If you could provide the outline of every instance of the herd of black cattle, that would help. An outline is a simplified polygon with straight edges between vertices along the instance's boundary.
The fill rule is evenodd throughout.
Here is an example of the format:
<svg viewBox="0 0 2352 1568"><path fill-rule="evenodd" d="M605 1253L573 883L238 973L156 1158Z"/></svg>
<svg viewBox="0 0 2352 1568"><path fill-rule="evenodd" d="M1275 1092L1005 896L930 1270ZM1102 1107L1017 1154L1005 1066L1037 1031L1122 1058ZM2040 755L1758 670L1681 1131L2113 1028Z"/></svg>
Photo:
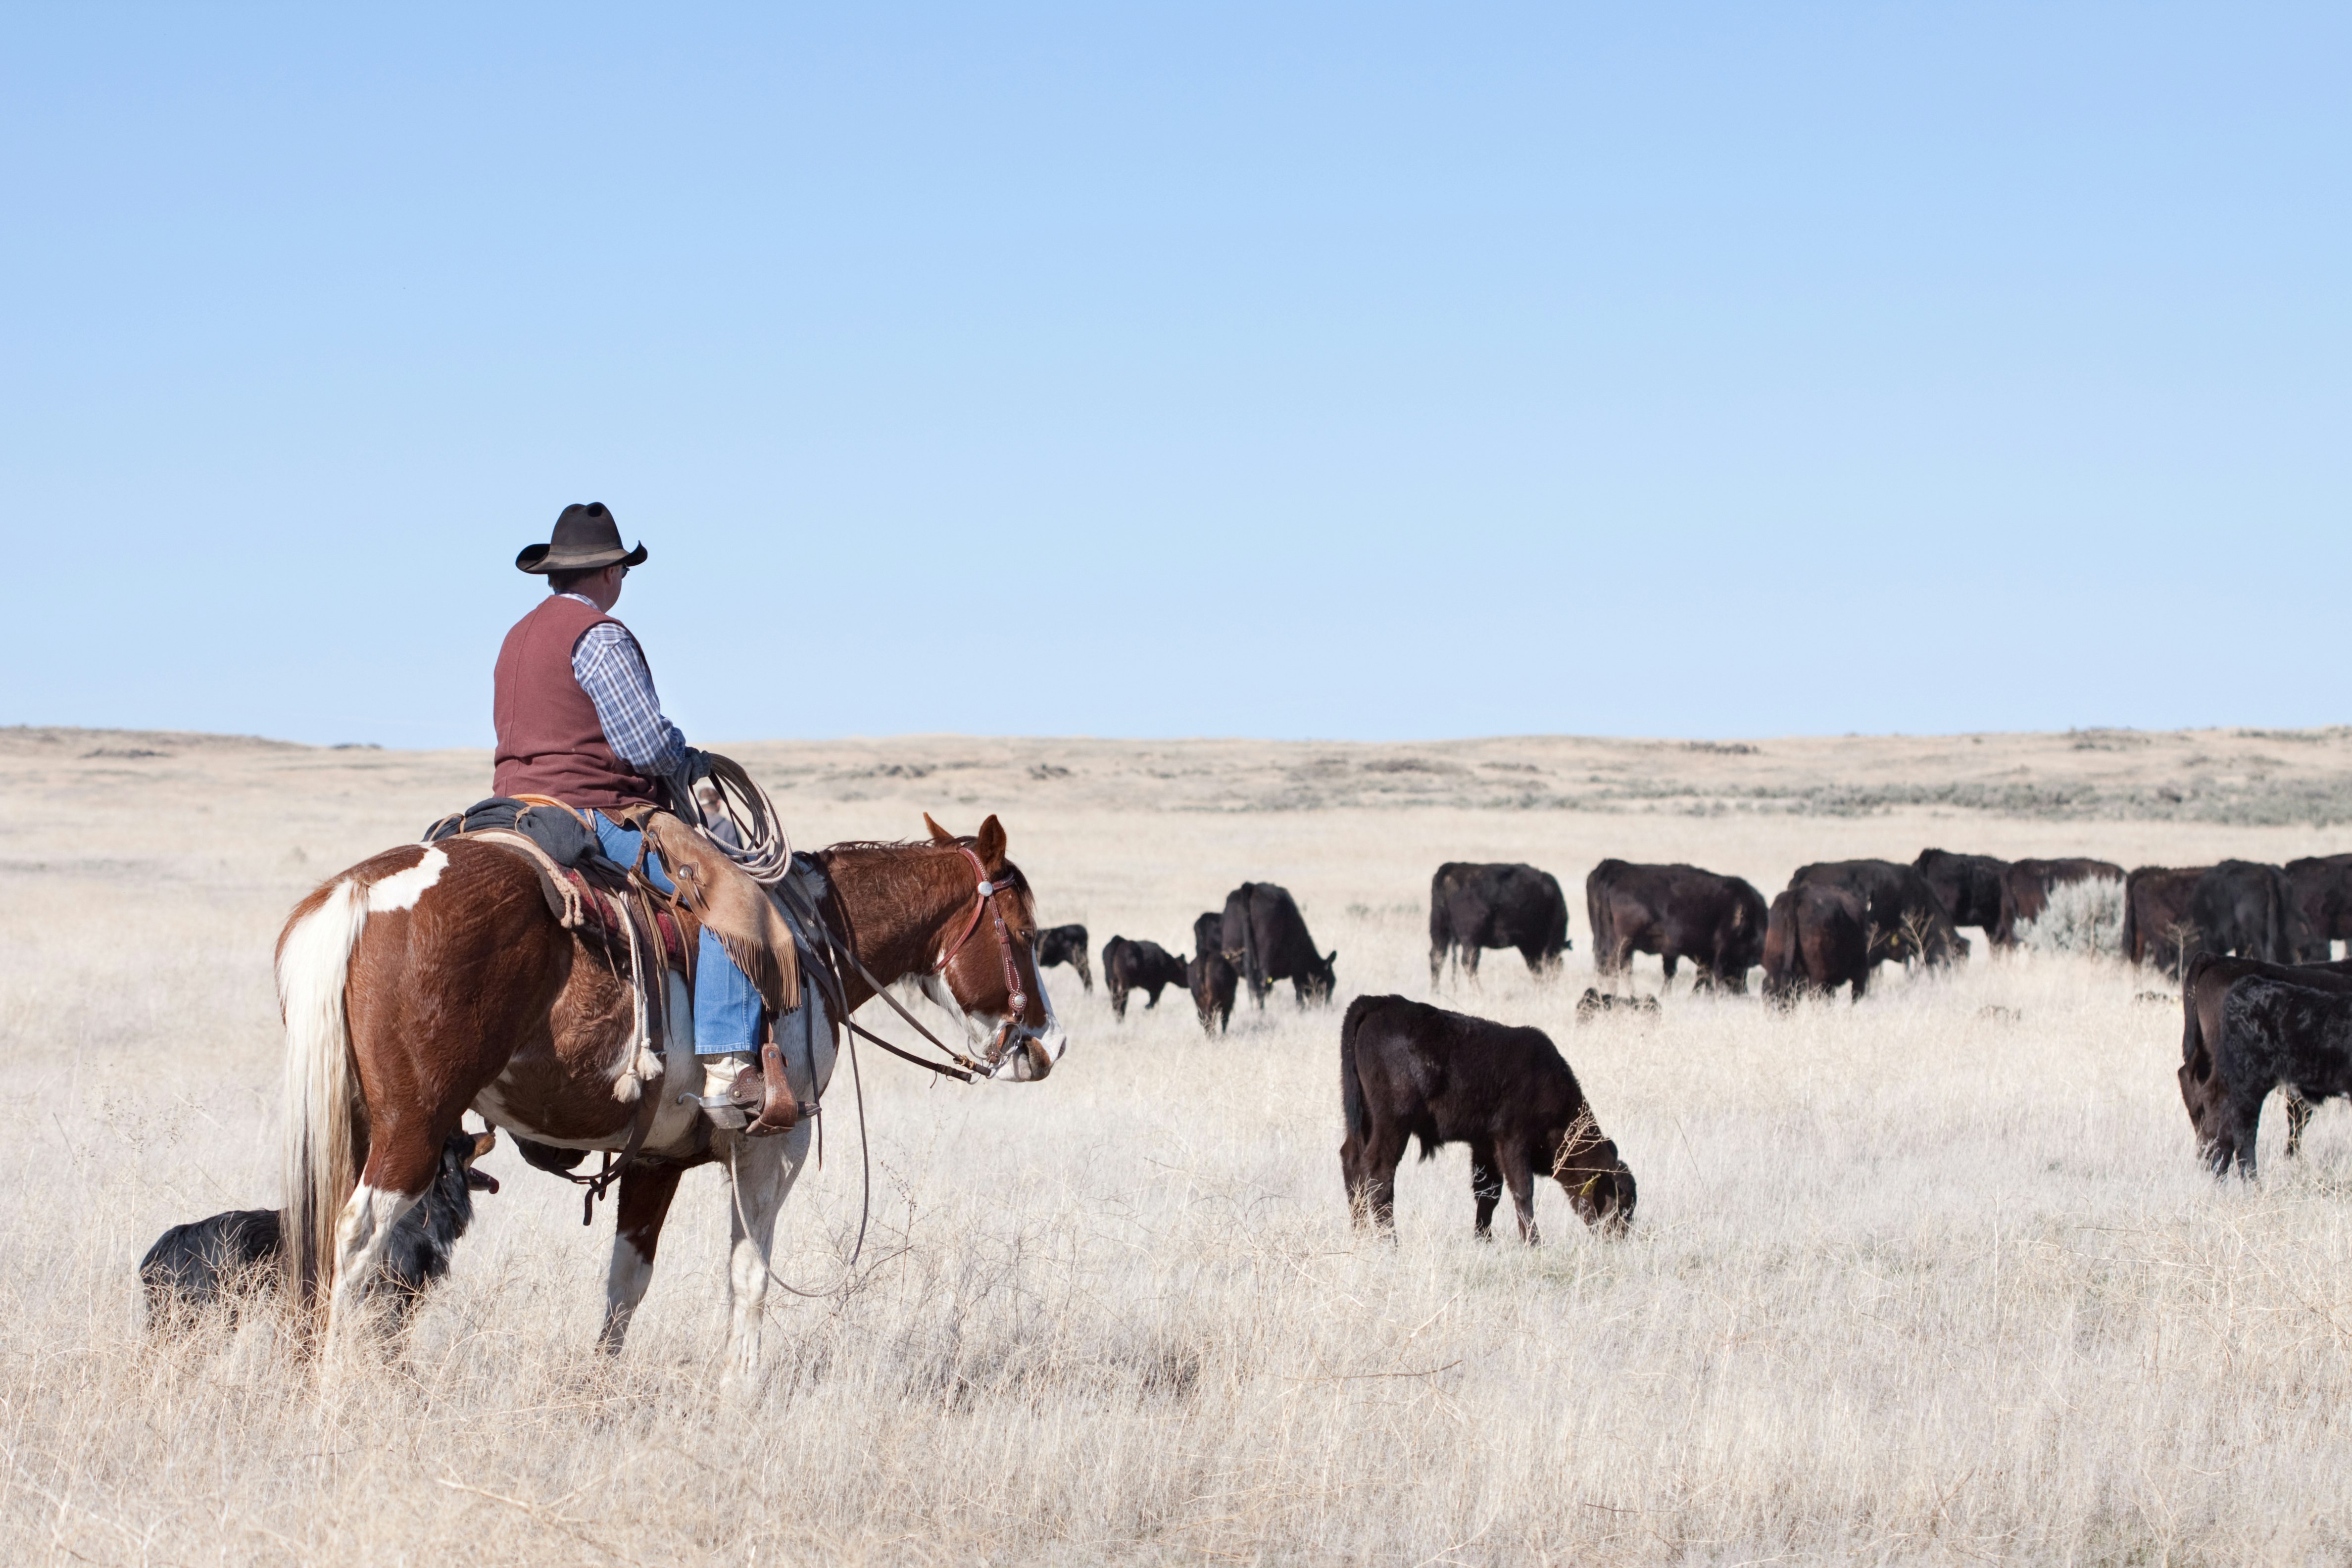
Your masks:
<svg viewBox="0 0 2352 1568"><path fill-rule="evenodd" d="M1927 849L1910 865L1869 859L1805 865L1769 906L1749 882L1688 866L1601 861L1585 882L1595 967L1612 991L1587 989L1578 1016L1629 1003L1654 1013L1655 1000L1616 995L1634 952L1658 955L1669 984L1686 958L1700 989L1744 994L1748 970L1761 965L1765 997L1784 1005L1846 984L1858 1002L1880 962L1944 965L1969 952L1957 928L1975 925L1996 948L2018 945L2068 884L2120 882L2122 956L2179 976L2184 1035L2178 1083L2202 1154L2215 1173L2253 1173L2260 1112L2273 1090L2284 1091L2291 1156L2316 1103L2352 1093L2352 961L2329 963L2332 941L2352 940L2352 854L2297 860L2282 867L2236 860L2198 868L2137 868L2085 858L2014 860ZM1391 1228L1395 1172L1409 1144L1469 1146L1476 1234L1484 1237L1507 1186L1523 1238L1534 1242L1533 1183L1549 1174L1594 1230L1622 1236L1634 1215L1635 1178L1598 1123L1573 1072L1548 1036L1392 994L1357 997L1341 1022L1342 1176L1356 1221ZM1260 1008L1276 981L1292 980L1300 1006L1330 999L1338 953L1318 952L1293 896L1274 883L1245 883L1193 921L1193 956L1187 962L1155 942L1112 936L1100 955L1111 1004L1122 1019L1130 992L1188 988L1205 1030L1223 1031L1243 982ZM1570 947L1568 906L1557 879L1528 865L1446 863L1433 878L1429 922L1433 990L1450 962L1475 981L1482 951L1516 948L1536 975L1555 974ZM267 1275L282 1242L276 1211L234 1211L166 1231L140 1265L153 1325L167 1331ZM443 1273L472 1215L471 1191L498 1185L474 1165L495 1134L453 1133L434 1185L397 1226L386 1267L402 1310ZM1071 965L1092 992L1086 927L1067 924L1039 932L1038 963Z"/></svg>
<svg viewBox="0 0 2352 1568"><path fill-rule="evenodd" d="M2183 978L2196 957L2209 953L2296 966L2326 963L2334 941L2352 940L2352 854L2294 860L2283 867L2234 859L2201 868L2124 867L2095 858L2003 860L1928 848L1909 865L1870 858L1801 866L1769 905L1748 881L1686 865L1640 865L1604 859L1586 879L1586 905L1596 972L1613 982L1625 975L1633 953L1657 955L1669 984L1687 959L1699 988L1745 993L1749 970L1761 966L1764 994L1778 1000L1846 987L1858 1000L1876 966L1890 960L1939 966L1970 952L1958 927L1978 927L1995 949L2018 945L2064 886L2102 881L2120 886L2122 955ZM1300 1004L1327 1001L1334 989L1336 952L1319 953L1293 895L1276 884L1248 882L1195 920L1189 961L1156 942L1113 935L1100 952L1113 1011L1123 1019L1130 993L1144 991L1149 1008L1171 986L1189 990L1204 1029L1223 1030L1244 981L1261 1007L1275 981L1292 980ZM1433 877L1429 921L1433 988L1450 963L1475 981L1483 950L1517 949L1534 973L1551 973L1570 947L1569 906L1557 878L1526 864L1445 863ZM1040 963L1073 965L1089 992L1094 984L1084 925L1064 925L1040 932Z"/></svg>
<svg viewBox="0 0 2352 1568"><path fill-rule="evenodd" d="M2252 1173L2260 1110L2273 1089L2284 1091L2291 1155L2315 1103L2352 1092L2352 962L2330 963L2332 942L2352 940L2352 854L2300 859L2282 867L2236 859L2189 868L2122 866L2091 858L2003 860L1927 848L1910 864L1871 859L1807 864L1769 903L1746 880L1689 866L1601 861L1586 879L1586 909L1595 968L1611 991L1587 990L1578 1016L1629 1003L1616 994L1635 952L1657 955L1669 985L1686 959L1700 990L1745 994L1749 970L1761 966L1763 995L1781 1005L1845 986L1858 1002L1880 963L1944 966L1970 952L1958 928L1974 925L1995 949L2020 945L2070 884L2109 883L2119 892L2121 956L2180 978L2184 1035L2179 1083L2200 1151L2214 1171ZM1546 1036L1391 995L1358 997L1342 1022L1343 1175L1359 1219L1389 1225L1395 1169L1409 1142L1469 1144L1480 1236L1507 1184L1524 1237L1533 1240L1532 1180L1552 1174L1589 1224L1614 1234L1631 1221L1634 1179L1598 1126L1570 1068ZM1154 942L1114 935L1100 951L1105 981L1117 1016L1139 989L1155 1007L1166 988L1187 988L1205 1031L1223 1031L1243 983L1260 1008L1276 980L1292 980L1301 1007L1330 999L1338 953L1319 952L1291 894L1273 883L1245 883L1195 921L1189 961ZM1556 878L1527 864L1445 863L1433 878L1429 919L1432 989L1451 964L1475 981L1482 951L1515 948L1536 975L1556 973L1570 943L1567 900ZM1068 924L1040 932L1039 963L1071 964L1091 992L1086 927Z"/></svg>

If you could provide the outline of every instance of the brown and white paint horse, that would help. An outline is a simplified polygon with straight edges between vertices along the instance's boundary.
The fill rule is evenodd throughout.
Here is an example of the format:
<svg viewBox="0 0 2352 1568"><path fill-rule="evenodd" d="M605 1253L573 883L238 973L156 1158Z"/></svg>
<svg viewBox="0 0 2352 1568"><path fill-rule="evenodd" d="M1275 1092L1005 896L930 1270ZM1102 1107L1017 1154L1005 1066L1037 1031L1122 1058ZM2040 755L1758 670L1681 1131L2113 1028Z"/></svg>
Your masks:
<svg viewBox="0 0 2352 1568"><path fill-rule="evenodd" d="M289 1267L297 1300L325 1309L331 1347L375 1273L392 1227L430 1183L442 1142L469 1107L523 1138L567 1150L622 1149L644 1093L658 1096L640 1158L621 1175L601 1347L616 1352L650 1279L660 1231L684 1168L717 1160L732 1183L731 1369L755 1368L774 1220L812 1146L813 1120L770 1138L701 1129L699 1109L678 1097L702 1093L683 982L669 982L676 1038L659 1061L635 1052L635 1002L625 974L549 912L534 868L508 849L464 839L387 850L331 879L297 905L278 941L276 970L287 1031L284 1173ZM881 984L922 973L928 992L962 1015L970 1037L999 1041L995 1078L1044 1078L1067 1044L1034 968L1034 903L992 815L971 837L955 838L929 820L930 843L837 845L814 856L832 882L836 936ZM816 1027L779 1032L795 1096L814 1100L835 1067L832 1031ZM977 885L983 868L1009 940L1000 944ZM853 973L844 977L853 1011L873 993Z"/></svg>

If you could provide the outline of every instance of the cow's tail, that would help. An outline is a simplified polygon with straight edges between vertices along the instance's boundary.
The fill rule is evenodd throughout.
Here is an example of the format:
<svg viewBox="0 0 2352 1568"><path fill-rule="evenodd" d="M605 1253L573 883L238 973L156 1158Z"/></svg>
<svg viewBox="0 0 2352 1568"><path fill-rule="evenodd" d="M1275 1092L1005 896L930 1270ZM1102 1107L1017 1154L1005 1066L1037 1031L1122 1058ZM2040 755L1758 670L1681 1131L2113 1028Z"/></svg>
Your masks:
<svg viewBox="0 0 2352 1568"><path fill-rule="evenodd" d="M2182 1060L2184 1064L2195 1064L2204 1046L2200 1007L2198 1004L2200 984L2203 973L2221 955L2210 952L2200 952L2191 959L2182 977L2183 1033L2182 1041Z"/></svg>
<svg viewBox="0 0 2352 1568"><path fill-rule="evenodd" d="M2123 955L2128 963L2138 963L2140 957L2137 940L2137 900L2136 896L2137 879L2127 872L2124 884L2124 908L2119 939Z"/></svg>
<svg viewBox="0 0 2352 1568"><path fill-rule="evenodd" d="M331 885L321 900L289 924L279 942L276 976L285 1026L282 1173L286 1273L291 1301L317 1311L332 1289L338 1223L358 1173L362 1115L344 998L350 959L366 921L368 889L354 879Z"/></svg>
<svg viewBox="0 0 2352 1568"><path fill-rule="evenodd" d="M1358 1074L1356 1041L1360 1023L1376 1005L1378 998L1360 995L1350 1003L1344 1016L1340 1034L1340 1069L1344 1121L1348 1138L1360 1148L1369 1139L1371 1130L1362 1087Z"/></svg>
<svg viewBox="0 0 2352 1568"><path fill-rule="evenodd" d="M1595 868L1587 879L1588 937L1596 971L1605 976L1614 973L1612 966L1616 951L1613 920L1608 912L1607 880L1603 874L1608 868L1605 864Z"/></svg>

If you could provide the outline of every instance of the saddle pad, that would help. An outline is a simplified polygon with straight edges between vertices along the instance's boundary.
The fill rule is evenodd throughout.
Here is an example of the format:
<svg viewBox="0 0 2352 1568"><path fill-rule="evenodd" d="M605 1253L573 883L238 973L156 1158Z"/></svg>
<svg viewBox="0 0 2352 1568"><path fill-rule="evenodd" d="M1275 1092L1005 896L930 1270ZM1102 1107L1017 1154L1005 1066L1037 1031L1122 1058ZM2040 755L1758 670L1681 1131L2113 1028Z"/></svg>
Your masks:
<svg viewBox="0 0 2352 1568"><path fill-rule="evenodd" d="M478 802L460 813L440 819L427 828L423 841L433 842L459 834L491 828L509 829L531 839L562 867L575 868L601 855L594 834L579 816L562 807L530 804L507 797L492 796Z"/></svg>

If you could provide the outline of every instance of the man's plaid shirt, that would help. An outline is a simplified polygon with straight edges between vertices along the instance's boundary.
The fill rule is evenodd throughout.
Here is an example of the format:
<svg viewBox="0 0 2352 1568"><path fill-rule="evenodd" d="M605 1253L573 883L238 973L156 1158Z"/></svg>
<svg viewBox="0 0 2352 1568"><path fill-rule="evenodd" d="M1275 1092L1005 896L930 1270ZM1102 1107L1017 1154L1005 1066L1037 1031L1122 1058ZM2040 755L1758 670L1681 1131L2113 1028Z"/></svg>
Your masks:
<svg viewBox="0 0 2352 1568"><path fill-rule="evenodd" d="M592 626L574 647L572 659L573 674L595 709L606 740L617 757L643 774L664 778L684 764L686 745L682 732L662 714L650 671L632 637L620 626L607 622ZM587 605L596 607L582 595L564 595Z"/></svg>

